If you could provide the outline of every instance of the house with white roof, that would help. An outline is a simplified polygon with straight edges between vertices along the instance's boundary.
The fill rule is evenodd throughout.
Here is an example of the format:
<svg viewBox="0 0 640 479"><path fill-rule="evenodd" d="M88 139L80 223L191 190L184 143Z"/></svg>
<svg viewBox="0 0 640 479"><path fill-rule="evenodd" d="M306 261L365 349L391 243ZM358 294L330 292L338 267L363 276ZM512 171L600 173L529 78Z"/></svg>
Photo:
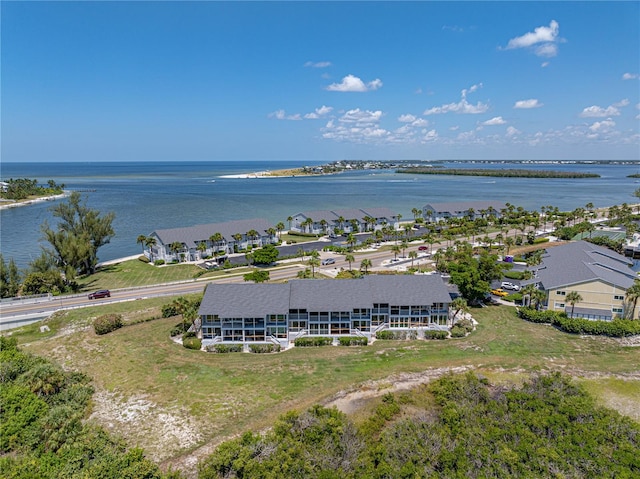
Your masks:
<svg viewBox="0 0 640 479"><path fill-rule="evenodd" d="M436 222L445 221L450 218L468 218L473 220L479 217L487 217L492 216L498 219L501 215L501 210L506 209L506 204L501 202L493 201L469 201L465 202L454 202L432 203L426 204L423 208L423 218L428 222Z"/></svg>
<svg viewBox="0 0 640 479"><path fill-rule="evenodd" d="M270 342L286 347L298 337L307 336L337 337L344 336L357 336L371 338L376 332L384 329L397 330L414 330L418 333L427 329L448 330L448 314L451 297L445 284L439 275L368 275L361 279L337 280L292 280L287 283L273 284L263 283L225 284L212 283L207 286L199 311L203 346L219 343L241 343Z"/></svg>
<svg viewBox="0 0 640 479"><path fill-rule="evenodd" d="M149 237L154 238L156 244L144 252L152 260L160 259L167 262L176 261L197 261L215 255L225 255L252 247L258 247L279 242L275 230L271 224L265 219L249 219L179 228L155 230ZM177 249L173 246L182 245Z"/></svg>
<svg viewBox="0 0 640 479"><path fill-rule="evenodd" d="M535 273L535 280L547 295L547 309L571 313L572 305L565 299L570 292L577 292L583 299L572 306L574 316L589 319L610 320L616 317L638 318L638 311L628 311L632 305L625 301L626 290L633 285L638 275L632 268L633 260L608 249L585 241L578 241L548 249Z"/></svg>

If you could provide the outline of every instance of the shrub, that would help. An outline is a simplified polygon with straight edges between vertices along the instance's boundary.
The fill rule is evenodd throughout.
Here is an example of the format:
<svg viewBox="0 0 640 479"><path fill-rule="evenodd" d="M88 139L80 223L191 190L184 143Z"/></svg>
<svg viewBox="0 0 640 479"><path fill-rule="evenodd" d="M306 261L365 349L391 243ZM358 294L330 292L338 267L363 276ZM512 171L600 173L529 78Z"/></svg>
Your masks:
<svg viewBox="0 0 640 479"><path fill-rule="evenodd" d="M397 331L383 330L385 331L380 331L376 333L376 339L389 340L415 340L417 337L417 331Z"/></svg>
<svg viewBox="0 0 640 479"><path fill-rule="evenodd" d="M366 346L368 343L368 339L365 337L341 337L339 338L338 338L340 347L341 346Z"/></svg>
<svg viewBox="0 0 640 479"><path fill-rule="evenodd" d="M508 278L509 279L522 280L524 277L524 272L520 271L508 271L504 273L504 277Z"/></svg>
<svg viewBox="0 0 640 479"><path fill-rule="evenodd" d="M197 337L197 334L193 331L186 331L183 335L183 340L187 338Z"/></svg>
<svg viewBox="0 0 640 479"><path fill-rule="evenodd" d="M457 325L454 325L451 329L451 337L454 338L458 338L466 336L467 332L464 328Z"/></svg>
<svg viewBox="0 0 640 479"><path fill-rule="evenodd" d="M158 259L154 260L154 265L157 266L163 265L165 264L165 260L161 259Z"/></svg>
<svg viewBox="0 0 640 479"><path fill-rule="evenodd" d="M169 303L162 306L161 310L163 319L164 318L173 317L173 316L177 316L179 313L176 308L173 304Z"/></svg>
<svg viewBox="0 0 640 479"><path fill-rule="evenodd" d="M212 344L214 345L209 345L205 347L206 352L221 353L225 353L242 352L243 346L239 344Z"/></svg>
<svg viewBox="0 0 640 479"><path fill-rule="evenodd" d="M535 244L539 244L549 242L549 238L547 237L539 237L541 238L536 238L533 243Z"/></svg>
<svg viewBox="0 0 640 479"><path fill-rule="evenodd" d="M617 319L610 321L596 320L592 320L581 318L571 318L567 317L566 313L557 311L537 311L531 308L520 308L518 313L521 318L531 322L551 324L568 333L598 335L603 335L613 337L622 337L636 335L640 334L640 321Z"/></svg>
<svg viewBox="0 0 640 479"><path fill-rule="evenodd" d="M259 353L257 354L265 353L269 353L278 352L282 349L280 345L272 344L252 344L248 346L251 353Z"/></svg>
<svg viewBox="0 0 640 479"><path fill-rule="evenodd" d="M201 348L201 341L199 338L195 337L185 337L187 338L183 338L183 342L182 343L184 348L195 350L200 350Z"/></svg>
<svg viewBox="0 0 640 479"><path fill-rule="evenodd" d="M108 314L97 317L94 321L93 326L96 334L103 335L109 333L122 327L123 325L122 315L118 314Z"/></svg>
<svg viewBox="0 0 640 479"><path fill-rule="evenodd" d="M424 332L424 338L427 339L443 340L447 338L448 337L448 333L447 331L435 330L428 330Z"/></svg>
<svg viewBox="0 0 640 479"><path fill-rule="evenodd" d="M186 332L187 332L191 325L189 323L181 322L174 326L170 332L170 336L172 337L180 335Z"/></svg>
<svg viewBox="0 0 640 479"><path fill-rule="evenodd" d="M144 263L150 263L150 259L146 256L144 255L142 255L138 257L138 260Z"/></svg>
<svg viewBox="0 0 640 479"><path fill-rule="evenodd" d="M519 308L518 313L519 317L528 321L536 323L553 324L557 316L564 313L549 310L543 311L539 311L532 308Z"/></svg>
<svg viewBox="0 0 640 479"><path fill-rule="evenodd" d="M322 346L331 345L334 339L330 337L302 337L304 338L299 338L294 341L295 347L307 347Z"/></svg>

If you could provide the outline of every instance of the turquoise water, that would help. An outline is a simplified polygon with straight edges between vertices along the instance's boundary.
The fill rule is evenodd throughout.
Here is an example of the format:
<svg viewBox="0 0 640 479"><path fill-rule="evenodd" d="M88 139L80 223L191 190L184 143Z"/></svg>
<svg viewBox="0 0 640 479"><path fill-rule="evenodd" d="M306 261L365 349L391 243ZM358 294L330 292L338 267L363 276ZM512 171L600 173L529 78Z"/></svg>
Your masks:
<svg viewBox="0 0 640 479"><path fill-rule="evenodd" d="M637 201L633 193L640 185L637 179L625 177L638 171L638 165L574 164L477 164L472 166L484 168L529 168L600 173L601 178L587 179L550 179L504 178L398 174L391 170L354 171L337 175L317 177L231 179L220 176L303 166L301 162L257 162L233 162L119 163L2 163L0 174L2 178L35 178L42 182L52 179L72 190L84 191L88 205L103 212L115 211L114 228L117 236L99 251L100 261L136 254L142 250L136 243L137 236L161 229L259 217L265 218L275 224L298 212L320 209L385 206L402 214L404 218L412 218L411 210L433 202L479 200L498 200L531 209L552 205L568 211L590 202L599 207ZM21 268L40 253L41 239L40 226L45 220L56 223L49 210L53 203L48 202L0 211L0 250L6 259L13 257ZM443 164L460 168L461 164Z"/></svg>

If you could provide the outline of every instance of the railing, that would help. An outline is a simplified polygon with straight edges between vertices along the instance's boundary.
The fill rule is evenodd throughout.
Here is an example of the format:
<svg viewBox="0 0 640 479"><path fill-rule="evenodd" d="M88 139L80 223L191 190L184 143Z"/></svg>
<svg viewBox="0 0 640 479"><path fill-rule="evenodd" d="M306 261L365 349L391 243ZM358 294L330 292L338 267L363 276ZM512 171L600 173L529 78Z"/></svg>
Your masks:
<svg viewBox="0 0 640 479"><path fill-rule="evenodd" d="M309 330L308 329L304 329L296 333L293 333L289 340L290 342L294 341L299 338L308 334L309 334Z"/></svg>
<svg viewBox="0 0 640 479"><path fill-rule="evenodd" d="M375 328L373 332L374 334L380 331L385 330L389 328L389 324L387 323L382 323Z"/></svg>
<svg viewBox="0 0 640 479"><path fill-rule="evenodd" d="M366 338L368 339L368 336L361 331L357 328L355 328L350 330L350 334L353 336L356 336Z"/></svg>

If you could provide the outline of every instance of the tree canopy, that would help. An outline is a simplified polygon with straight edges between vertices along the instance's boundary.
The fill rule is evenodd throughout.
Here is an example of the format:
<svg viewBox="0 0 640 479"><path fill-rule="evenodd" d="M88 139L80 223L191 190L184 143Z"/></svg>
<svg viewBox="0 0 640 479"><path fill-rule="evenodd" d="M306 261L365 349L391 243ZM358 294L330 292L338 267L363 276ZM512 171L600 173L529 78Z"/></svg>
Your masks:
<svg viewBox="0 0 640 479"><path fill-rule="evenodd" d="M57 265L64 271L68 279L73 279L77 273L82 274L94 274L98 261L97 250L108 243L115 234L112 225L115 214L111 212L101 216L99 211L89 208L78 192L73 192L67 200L51 208L54 217L60 218L55 230L45 221L41 228L45 240L51 245L51 249L45 249L55 260Z"/></svg>

